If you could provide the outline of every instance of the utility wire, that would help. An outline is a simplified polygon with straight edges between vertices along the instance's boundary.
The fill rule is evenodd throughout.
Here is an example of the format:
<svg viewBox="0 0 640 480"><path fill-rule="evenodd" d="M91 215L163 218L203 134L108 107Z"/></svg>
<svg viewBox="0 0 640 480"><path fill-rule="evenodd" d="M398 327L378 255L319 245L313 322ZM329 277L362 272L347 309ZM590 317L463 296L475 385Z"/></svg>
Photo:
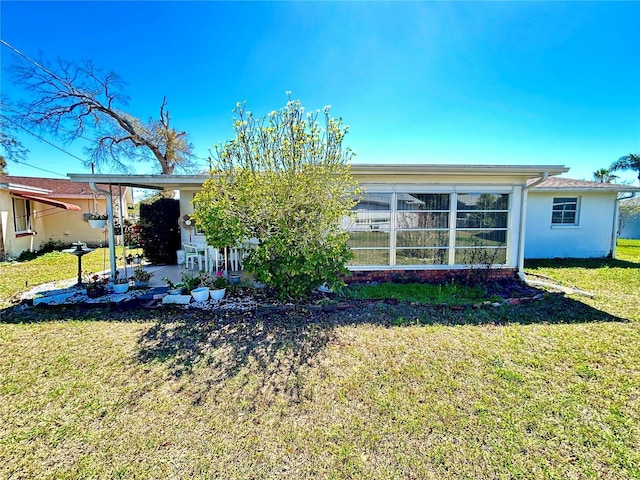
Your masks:
<svg viewBox="0 0 640 480"><path fill-rule="evenodd" d="M52 72L17 49L4 40L0 38L0 42L7 47L26 60L42 70L49 75L61 83L66 83L62 79Z"/></svg>
<svg viewBox="0 0 640 480"><path fill-rule="evenodd" d="M24 130L35 137L44 142L64 153L84 163L85 163L85 160L67 151L47 140L41 136L33 132L11 119L3 116L3 118L18 127Z"/></svg>

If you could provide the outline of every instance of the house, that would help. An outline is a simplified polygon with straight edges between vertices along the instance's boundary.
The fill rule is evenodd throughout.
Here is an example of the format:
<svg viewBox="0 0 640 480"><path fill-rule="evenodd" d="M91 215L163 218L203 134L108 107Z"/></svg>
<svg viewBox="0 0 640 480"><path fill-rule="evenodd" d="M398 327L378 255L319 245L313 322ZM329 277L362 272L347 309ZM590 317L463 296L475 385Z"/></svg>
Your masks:
<svg viewBox="0 0 640 480"><path fill-rule="evenodd" d="M79 240L90 245L104 245L106 241L104 230L92 229L86 220L89 213L106 213L106 199L105 194L94 192L88 182L80 183L72 182L67 179L60 179L12 176L0 176L0 259L19 256L24 250L33 251L38 250L42 244L50 240L69 244ZM131 189L127 187L120 190L115 185L111 190L116 203L115 212L119 211L120 199L122 199L123 215L126 219L126 205L132 204Z"/></svg>
<svg viewBox="0 0 640 480"><path fill-rule="evenodd" d="M490 263L494 276L511 276L522 268L527 190L533 186L528 182L567 172L567 167L555 165L507 166L491 165L378 165L352 164L352 174L366 191L352 221L346 222L344 226L350 233L354 259L348 266L353 277L362 278L409 276L441 280L451 273ZM72 181L178 190L180 194L180 213L184 214L193 212L192 201L208 175L97 175L69 174ZM182 231L183 241L206 242L203 234L196 229L192 231Z"/></svg>
<svg viewBox="0 0 640 480"><path fill-rule="evenodd" d="M615 256L615 249L618 226L619 194L623 192L639 192L640 188L631 186L570 179L559 177L550 177L530 190L528 201L524 258L582 258Z"/></svg>
<svg viewBox="0 0 640 480"><path fill-rule="evenodd" d="M354 218L345 221L344 228L349 231L354 258L348 266L352 277L359 279L385 279L399 276L441 280L454 273L491 264L493 277L510 276L522 271L525 256L606 256L613 250L617 208L617 193L621 191L640 191L640 188L561 179L555 176L568 172L568 168L557 165L450 165L428 164L404 165L354 164L350 171L366 192L354 213ZM70 174L71 181L179 190L181 215L193 212L193 199L208 175L94 175ZM196 227L192 230L181 232L183 242L205 243L205 237Z"/></svg>
<svg viewBox="0 0 640 480"><path fill-rule="evenodd" d="M620 201L620 222L619 226L620 230L619 236L622 238L631 239L640 239L640 196L632 198L627 198Z"/></svg>

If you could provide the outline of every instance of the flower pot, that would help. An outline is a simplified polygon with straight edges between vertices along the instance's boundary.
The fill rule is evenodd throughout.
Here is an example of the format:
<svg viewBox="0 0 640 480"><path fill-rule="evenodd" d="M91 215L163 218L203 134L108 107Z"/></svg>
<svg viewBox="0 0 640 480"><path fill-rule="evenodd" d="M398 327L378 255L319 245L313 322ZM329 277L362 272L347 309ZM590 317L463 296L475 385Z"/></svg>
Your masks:
<svg viewBox="0 0 640 480"><path fill-rule="evenodd" d="M234 285L238 285L241 277L241 274L237 274L237 273L235 274L230 274L229 277L230 282Z"/></svg>
<svg viewBox="0 0 640 480"><path fill-rule="evenodd" d="M215 300L216 301L221 300L224 296L226 291L225 287L221 289L210 289L210 293L211 299Z"/></svg>
<svg viewBox="0 0 640 480"><path fill-rule="evenodd" d="M87 288L86 293L89 298L97 298L105 294L105 289L102 285L101 287L89 288Z"/></svg>
<svg viewBox="0 0 640 480"><path fill-rule="evenodd" d="M181 295L182 293L182 288L174 288L172 289L168 289L167 294L170 295Z"/></svg>
<svg viewBox="0 0 640 480"><path fill-rule="evenodd" d="M104 228L106 224L106 220L93 219L89 219L88 221L92 229L93 228L98 229L102 229Z"/></svg>
<svg viewBox="0 0 640 480"><path fill-rule="evenodd" d="M113 285L113 289L114 293L119 294L121 294L127 292L129 287L128 283L124 283L120 284L115 284Z"/></svg>
<svg viewBox="0 0 640 480"><path fill-rule="evenodd" d="M134 280L134 285L135 287L144 288L148 287L148 280Z"/></svg>
<svg viewBox="0 0 640 480"><path fill-rule="evenodd" d="M195 302L201 302L207 300L209 297L209 289L206 287L200 287L195 289L191 290L191 294Z"/></svg>

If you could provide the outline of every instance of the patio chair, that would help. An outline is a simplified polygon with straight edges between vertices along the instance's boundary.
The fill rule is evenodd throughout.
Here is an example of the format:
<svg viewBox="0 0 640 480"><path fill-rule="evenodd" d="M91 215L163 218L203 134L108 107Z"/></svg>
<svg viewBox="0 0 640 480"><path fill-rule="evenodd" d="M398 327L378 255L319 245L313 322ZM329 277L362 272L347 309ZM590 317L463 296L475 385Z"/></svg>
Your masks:
<svg viewBox="0 0 640 480"><path fill-rule="evenodd" d="M197 262L198 269L204 269L204 255L198 251L197 245L192 245L184 242L183 247L185 254L185 262L188 269L195 268Z"/></svg>

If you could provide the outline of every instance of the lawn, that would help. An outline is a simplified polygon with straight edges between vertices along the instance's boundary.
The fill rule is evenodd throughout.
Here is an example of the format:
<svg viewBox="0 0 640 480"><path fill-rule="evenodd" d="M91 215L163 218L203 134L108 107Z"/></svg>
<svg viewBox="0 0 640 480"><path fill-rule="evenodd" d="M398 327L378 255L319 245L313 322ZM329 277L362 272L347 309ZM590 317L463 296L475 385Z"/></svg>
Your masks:
<svg viewBox="0 0 640 480"><path fill-rule="evenodd" d="M302 312L259 317L240 314L220 316L195 312L147 311L137 312L60 310L7 316L0 332L0 478L474 478L640 478L640 297L626 282L638 282L640 241L620 248L621 260L582 264L528 265L526 269L596 293L596 297L550 295L540 302L464 311L421 305L372 303L355 310L311 316Z"/></svg>

